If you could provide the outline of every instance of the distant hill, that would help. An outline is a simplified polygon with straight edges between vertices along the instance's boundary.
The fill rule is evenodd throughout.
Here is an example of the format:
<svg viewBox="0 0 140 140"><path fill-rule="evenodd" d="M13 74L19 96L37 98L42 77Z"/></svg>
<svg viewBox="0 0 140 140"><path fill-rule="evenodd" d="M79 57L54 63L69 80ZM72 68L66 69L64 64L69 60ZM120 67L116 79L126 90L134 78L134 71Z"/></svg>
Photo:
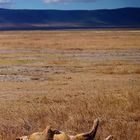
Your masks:
<svg viewBox="0 0 140 140"><path fill-rule="evenodd" d="M4 9L0 9L0 30L28 29L70 29L91 28L140 28L140 8L120 8L122 9L104 10L16 10Z"/></svg>

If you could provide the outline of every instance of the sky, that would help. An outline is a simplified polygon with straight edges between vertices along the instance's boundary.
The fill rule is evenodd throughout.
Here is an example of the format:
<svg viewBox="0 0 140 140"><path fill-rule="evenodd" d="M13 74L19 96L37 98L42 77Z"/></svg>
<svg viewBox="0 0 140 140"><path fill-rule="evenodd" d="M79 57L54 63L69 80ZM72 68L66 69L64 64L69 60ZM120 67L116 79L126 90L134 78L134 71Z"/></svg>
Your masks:
<svg viewBox="0 0 140 140"><path fill-rule="evenodd" d="M140 0L0 0L0 8L18 9L58 9L67 10L84 9L88 10L101 9L111 9L127 7L140 7Z"/></svg>

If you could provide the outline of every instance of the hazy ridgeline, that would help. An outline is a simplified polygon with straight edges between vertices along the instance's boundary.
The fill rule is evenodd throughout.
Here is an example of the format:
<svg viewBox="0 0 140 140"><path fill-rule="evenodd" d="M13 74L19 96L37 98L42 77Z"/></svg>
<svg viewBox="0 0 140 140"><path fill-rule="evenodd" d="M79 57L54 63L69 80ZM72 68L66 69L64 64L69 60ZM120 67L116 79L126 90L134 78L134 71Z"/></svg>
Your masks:
<svg viewBox="0 0 140 140"><path fill-rule="evenodd" d="M121 8L119 9L115 9L85 10L39 10L13 9L15 10L9 9L0 9L0 30L50 30L61 29L59 30L70 29L94 29L119 28L124 28L129 29L127 28L139 29L140 27L140 8Z"/></svg>
<svg viewBox="0 0 140 140"><path fill-rule="evenodd" d="M84 132L90 129L95 118L100 117L101 123L97 136L97 140L102 139L110 134L113 134L115 140L139 140L140 136L140 40L140 31L129 31L59 31L11 32L1 32L0 37L0 119L0 140L14 140L16 136L28 135L36 131L42 130L49 124L59 129L67 132L71 134L75 134L80 132Z"/></svg>

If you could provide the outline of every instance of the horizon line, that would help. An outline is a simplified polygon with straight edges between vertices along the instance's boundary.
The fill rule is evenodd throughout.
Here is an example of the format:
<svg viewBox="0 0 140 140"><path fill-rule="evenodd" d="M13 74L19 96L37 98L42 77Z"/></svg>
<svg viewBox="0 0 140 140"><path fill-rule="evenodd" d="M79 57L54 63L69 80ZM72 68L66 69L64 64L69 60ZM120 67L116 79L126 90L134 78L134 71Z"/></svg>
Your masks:
<svg viewBox="0 0 140 140"><path fill-rule="evenodd" d="M19 9L17 8L0 8L0 9L7 10L51 10L64 11L76 11L74 10L79 11L87 11L100 10L111 10L124 9L128 9L129 8L129 9L133 8L131 9L136 8L136 9L140 8L140 7L120 7L121 8L117 7L119 8L103 8L99 9L101 8L95 9L49 9L45 8L47 9L43 8L42 9L40 8L41 9L35 8L26 8L28 9L24 8Z"/></svg>

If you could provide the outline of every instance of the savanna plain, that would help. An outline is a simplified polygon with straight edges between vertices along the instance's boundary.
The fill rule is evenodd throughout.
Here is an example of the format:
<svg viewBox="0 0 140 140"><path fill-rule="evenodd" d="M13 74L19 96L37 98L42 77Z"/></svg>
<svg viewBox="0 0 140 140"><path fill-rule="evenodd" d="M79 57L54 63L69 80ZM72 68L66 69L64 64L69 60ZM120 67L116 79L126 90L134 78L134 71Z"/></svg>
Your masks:
<svg viewBox="0 0 140 140"><path fill-rule="evenodd" d="M140 140L140 30L104 30L84 31L22 31L0 32L0 140L14 140L18 136L27 135L37 131L43 130L47 125L51 125L56 128L70 134L74 134L88 131L92 126L94 119L98 117L100 118L100 124L96 139L101 140L110 134L114 135L114 140Z"/></svg>

